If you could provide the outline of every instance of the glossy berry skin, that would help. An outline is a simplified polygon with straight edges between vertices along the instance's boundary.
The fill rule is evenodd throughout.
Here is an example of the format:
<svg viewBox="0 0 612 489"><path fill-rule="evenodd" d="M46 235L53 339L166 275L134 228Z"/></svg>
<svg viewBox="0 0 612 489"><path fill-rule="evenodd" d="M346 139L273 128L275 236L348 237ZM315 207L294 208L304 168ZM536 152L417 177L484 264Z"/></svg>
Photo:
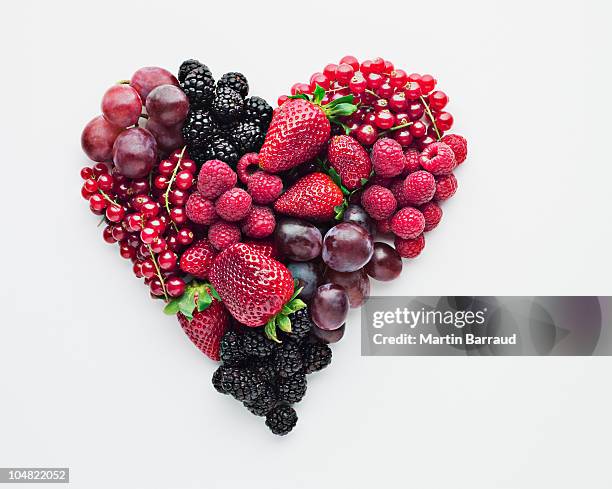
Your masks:
<svg viewBox="0 0 612 489"><path fill-rule="evenodd" d="M216 258L210 273L210 281L221 297L226 308L240 323L252 327L261 326L267 323L270 318L277 314L292 296L294 288L293 279L288 269L281 263L257 252L247 245L240 243L225 250Z"/></svg>
<svg viewBox="0 0 612 489"><path fill-rule="evenodd" d="M353 68L353 71L357 71L359 68L359 62L356 57L355 57L351 55L347 55L340 59L339 65L342 65L343 63L347 64Z"/></svg>
<svg viewBox="0 0 612 489"><path fill-rule="evenodd" d="M355 72L354 67L347 63L340 63L336 70L336 80L341 84L345 86L349 85L349 83L353 77ZM364 84L364 90L365 88L365 82Z"/></svg>
<svg viewBox="0 0 612 489"><path fill-rule="evenodd" d="M201 239L184 251L180 259L180 269L186 273L200 279L207 279L212 264L217 253L210 242L206 239Z"/></svg>
<svg viewBox="0 0 612 489"><path fill-rule="evenodd" d="M142 102L139 95L135 89L129 85L125 84L116 84L108 89L103 96L101 106L102 111L106 119L115 126L125 128L133 125L137 123L142 112Z"/></svg>
<svg viewBox="0 0 612 489"><path fill-rule="evenodd" d="M153 167L157 159L157 144L155 139L151 133L145 129L139 128L131 128L119 134L114 143L112 155L115 166L118 172L128 178L142 178L146 176Z"/></svg>
<svg viewBox="0 0 612 489"><path fill-rule="evenodd" d="M213 300L212 304L203 311L196 311L191 321L186 318L182 313L178 313L177 317L181 326L188 337L199 350L214 361L220 361L219 348L221 339L225 333L229 326L229 315L221 302Z"/></svg>
<svg viewBox="0 0 612 489"><path fill-rule="evenodd" d="M344 335L345 330L345 326L343 323L339 328L332 330L326 330L322 329L315 325L312 329L312 333L317 339L325 344L330 344L335 343L341 340Z"/></svg>
<svg viewBox="0 0 612 489"><path fill-rule="evenodd" d="M275 173L287 170L307 161L316 156L328 139L331 131L330 123L321 107L302 99L290 99L275 111L259 155L259 164L262 169L271 173Z"/></svg>
<svg viewBox="0 0 612 489"><path fill-rule="evenodd" d="M327 154L330 165L339 175L342 183L348 190L353 190L362 186L362 179L368 179L371 172L372 165L368 154L358 141L349 136L342 135L332 137L329 145Z"/></svg>
<svg viewBox="0 0 612 489"><path fill-rule="evenodd" d="M314 297L309 308L313 322L320 328L326 330L334 330L340 328L344 323L348 314L349 306L349 297L343 287L335 284L328 283L318 287Z"/></svg>
<svg viewBox="0 0 612 489"><path fill-rule="evenodd" d="M181 296L184 292L186 288L186 284L181 278L177 277L170 277L166 282L166 291L170 297L177 297Z"/></svg>
<svg viewBox="0 0 612 489"><path fill-rule="evenodd" d="M422 251L425 245L425 239L422 234L416 238L412 239L404 239L400 237L396 237L394 243L396 251L404 258L416 258Z"/></svg>
<svg viewBox="0 0 612 489"><path fill-rule="evenodd" d="M439 130L444 132L450 130L452 126L454 121L453 117L450 113L446 112L440 112L435 118L436 124Z"/></svg>
<svg viewBox="0 0 612 489"><path fill-rule="evenodd" d="M360 307L366 302L370 295L370 283L369 278L364 269L360 269L352 272L339 272L328 268L325 278L326 282L335 284L344 288L348 296L350 308L356 308Z"/></svg>
<svg viewBox="0 0 612 489"><path fill-rule="evenodd" d="M403 266L401 257L395 249L386 243L377 241L374 245L374 251L371 259L366 266L365 269L368 275L373 278L380 281L391 281L397 278L401 274Z"/></svg>
<svg viewBox="0 0 612 489"><path fill-rule="evenodd" d="M327 221L333 219L336 213L335 207L343 203L344 198L341 190L328 175L318 172L308 174L301 178L283 194L279 198L274 204L274 208L277 213L319 221Z"/></svg>
<svg viewBox="0 0 612 489"><path fill-rule="evenodd" d="M337 271L344 272L351 272L357 270L365 265L371 258L373 251L372 237L365 229L356 224L346 222L342 222L330 229L326 234L323 240L322 259L329 267Z"/></svg>
<svg viewBox="0 0 612 489"><path fill-rule="evenodd" d="M395 125L395 116L387 108L376 113L375 119L375 123L378 128L382 130L387 130Z"/></svg>
<svg viewBox="0 0 612 489"><path fill-rule="evenodd" d="M321 232L312 224L302 220L294 218L282 218L277 224L274 234L276 247L281 256L289 260L296 261L309 261L319 256L322 248L322 239Z"/></svg>
<svg viewBox="0 0 612 489"><path fill-rule="evenodd" d="M361 206L354 204L350 204L345 211L342 218L343 222L349 222L358 225L362 227L371 235L373 235L374 227L373 221L367 213Z"/></svg>
<svg viewBox="0 0 612 489"><path fill-rule="evenodd" d="M413 239L419 236L424 231L425 225L424 217L420 211L412 207L404 207L393 216L391 220L391 230L395 235L405 239Z"/></svg>
<svg viewBox="0 0 612 489"><path fill-rule="evenodd" d="M142 101L145 102L150 92L155 88L159 86L168 84L177 86L179 85L178 81L174 75L165 69L157 67L143 67L135 72L130 80L130 84L138 93Z"/></svg>
<svg viewBox="0 0 612 489"><path fill-rule="evenodd" d="M447 105L448 101L448 96L444 92L440 91L436 91L432 93L428 97L430 108L436 111L440 111Z"/></svg>
<svg viewBox="0 0 612 489"><path fill-rule="evenodd" d="M378 130L371 124L363 124L357 129L353 135L359 142L365 146L369 146L373 145L376 141L378 137Z"/></svg>
<svg viewBox="0 0 612 489"><path fill-rule="evenodd" d="M91 160L99 162L105 162L112 161L112 155L113 145L117 137L124 129L120 127L114 126L102 116L97 116L88 123L83 130L81 137L81 145L84 152Z"/></svg>
<svg viewBox="0 0 612 489"><path fill-rule="evenodd" d="M305 301L310 301L313 297L317 288L322 281L322 277L320 269L318 265L312 262L288 262L287 267L291 273L294 279L298 281L297 287L303 288L298 297Z"/></svg>
<svg viewBox="0 0 612 489"><path fill-rule="evenodd" d="M146 107L149 117L154 120L165 126L172 126L182 123L187 116L189 109L189 102L184 92L179 88L173 85L160 85L151 91L146 100Z"/></svg>

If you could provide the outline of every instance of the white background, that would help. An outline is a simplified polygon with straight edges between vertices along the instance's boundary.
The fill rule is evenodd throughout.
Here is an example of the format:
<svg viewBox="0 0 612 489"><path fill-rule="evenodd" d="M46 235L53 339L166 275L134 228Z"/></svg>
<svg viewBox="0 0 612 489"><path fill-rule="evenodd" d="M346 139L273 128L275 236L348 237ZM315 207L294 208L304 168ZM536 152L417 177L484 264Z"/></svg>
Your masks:
<svg viewBox="0 0 612 489"><path fill-rule="evenodd" d="M609 459L612 361L608 358L361 358L358 313L351 313L344 341L335 345L333 366L310 380L308 395L297 407L300 420L291 436L273 437L260 419L250 415L237 403L216 393L208 382L215 366L190 345L174 318L164 316L114 247L106 245L80 194L79 168L87 162L78 145L82 126L97 113L103 90L142 66L159 65L175 71L183 58L196 57L208 64L217 76L232 69L246 73L254 92L273 101L290 86L346 54L387 57L406 70L433 73L450 96L457 131L470 139L470 160L457 171L460 188L418 261L407 263L401 280L389 285L374 284L373 294L422 295L612 294L611 265L610 39L608 2L398 2L171 2L108 0L96 2L4 2L0 33L2 60L0 125L3 147L1 207L0 466L70 466L73 488L253 488L306 487L610 488Z"/></svg>

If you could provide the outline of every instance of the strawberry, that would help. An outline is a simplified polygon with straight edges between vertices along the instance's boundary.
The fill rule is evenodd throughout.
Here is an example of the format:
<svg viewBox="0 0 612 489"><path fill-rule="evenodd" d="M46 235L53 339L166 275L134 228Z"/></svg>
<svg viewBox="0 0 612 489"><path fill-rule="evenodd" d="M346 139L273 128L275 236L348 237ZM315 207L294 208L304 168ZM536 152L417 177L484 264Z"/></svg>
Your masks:
<svg viewBox="0 0 612 489"><path fill-rule="evenodd" d="M210 273L210 280L231 315L242 324L250 327L265 326L265 332L272 339L276 339L276 326L285 331L291 331L291 324L288 315L305 307L304 303L296 297L301 289L294 292L294 283L292 275L283 264L258 252L253 248L243 243L238 243L219 254L216 258Z"/></svg>
<svg viewBox="0 0 612 489"><path fill-rule="evenodd" d="M180 324L186 334L196 347L212 360L220 361L219 347L221 339L229 327L229 316L216 291L208 284L201 284L194 281L190 283L183 295L167 304L163 312L169 314L176 314Z"/></svg>
<svg viewBox="0 0 612 489"><path fill-rule="evenodd" d="M209 270L212 265L216 253L210 242L206 239L201 239L192 245L184 251L180 259L180 266L181 270L197 278L203 279L207 278Z"/></svg>
<svg viewBox="0 0 612 489"><path fill-rule="evenodd" d="M362 186L370 175L372 168L370 157L364 148L352 137L344 135L339 135L332 138L328 147L327 157L331 167L337 172L343 185L349 190L353 190Z"/></svg>
<svg viewBox="0 0 612 489"><path fill-rule="evenodd" d="M318 85L313 95L301 94L292 96L275 111L259 155L259 166L264 170L270 173L276 173L290 169L315 157L321 150L330 137L331 128L330 121L337 122L338 117L351 115L357 108L353 103L353 96L349 95L337 99L323 106L321 104L326 91Z"/></svg>
<svg viewBox="0 0 612 489"><path fill-rule="evenodd" d="M338 211L338 206L342 206L344 202L344 197L342 191L329 175L318 172L305 175L301 178L275 201L274 207L275 211L282 214L319 221L327 221L333 219Z"/></svg>

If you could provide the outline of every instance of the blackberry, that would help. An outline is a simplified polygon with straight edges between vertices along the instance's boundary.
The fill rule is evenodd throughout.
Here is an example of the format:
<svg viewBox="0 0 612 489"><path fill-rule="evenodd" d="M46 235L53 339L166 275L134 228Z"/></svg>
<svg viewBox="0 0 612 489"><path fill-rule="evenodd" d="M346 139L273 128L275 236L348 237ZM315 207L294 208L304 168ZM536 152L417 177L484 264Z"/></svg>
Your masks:
<svg viewBox="0 0 612 489"><path fill-rule="evenodd" d="M284 404L280 404L273 409L266 415L266 424L272 432L277 435L285 435L291 431L296 425L298 418L294 409L290 406Z"/></svg>
<svg viewBox="0 0 612 489"><path fill-rule="evenodd" d="M254 401L261 395L264 390L266 385L258 374L250 369L237 367L228 367L222 366L220 378L222 390L230 394L236 399L240 401Z"/></svg>
<svg viewBox="0 0 612 489"><path fill-rule="evenodd" d="M328 345L320 343L311 344L305 345L302 352L303 353L304 367L306 373L309 374L321 370L330 364L332 359L332 351Z"/></svg>
<svg viewBox="0 0 612 489"><path fill-rule="evenodd" d="M219 87L217 89L212 102L212 116L221 124L227 124L238 121L242 117L244 110L244 101L241 95L234 90L228 87Z"/></svg>
<svg viewBox="0 0 612 489"><path fill-rule="evenodd" d="M216 125L207 111L199 109L195 109L190 112L183 126L182 131L184 139L188 146L193 147L201 147L207 144L212 138L216 130Z"/></svg>
<svg viewBox="0 0 612 489"><path fill-rule="evenodd" d="M273 387L269 384L265 384L258 398L254 401L245 401L243 404L251 413L257 416L264 416L277 404L277 396Z"/></svg>
<svg viewBox="0 0 612 489"><path fill-rule="evenodd" d="M205 160L216 159L223 161L231 166L235 166L239 158L237 148L222 136L216 135L205 149Z"/></svg>
<svg viewBox="0 0 612 489"><path fill-rule="evenodd" d="M302 372L282 380L278 383L278 396L279 400L291 403L296 403L302 400L306 392L307 386L306 376Z"/></svg>
<svg viewBox="0 0 612 489"><path fill-rule="evenodd" d="M244 353L248 356L253 357L259 357L261 358L269 356L272 352L274 348L274 344L262 334L260 330L255 330L251 329L246 331L242 339Z"/></svg>
<svg viewBox="0 0 612 489"><path fill-rule="evenodd" d="M214 95L214 80L211 72L207 66L203 65L196 68L186 75L185 80L181 83L181 87L187 96L192 107L201 108L205 108L209 107Z"/></svg>
<svg viewBox="0 0 612 489"><path fill-rule="evenodd" d="M224 365L233 366L240 365L246 360L246 356L243 350L242 337L234 331L228 331L223 336L220 343L220 358Z"/></svg>
<svg viewBox="0 0 612 489"><path fill-rule="evenodd" d="M306 338L312 329L313 325L307 307L289 315L289 319L291 320L291 333L283 333L283 337L299 342Z"/></svg>
<svg viewBox="0 0 612 489"><path fill-rule="evenodd" d="M256 122L265 132L271 121L273 112L272 107L262 98L257 96L253 96L245 100L245 119Z"/></svg>
<svg viewBox="0 0 612 489"><path fill-rule="evenodd" d="M250 121L245 121L238 124L234 131L230 135L231 140L236 146L241 154L244 154L252 152L259 152L260 149L264 141L265 135L260 126L258 126L256 122Z"/></svg>
<svg viewBox="0 0 612 489"><path fill-rule="evenodd" d="M252 362L250 368L259 374L264 381L271 383L275 383L276 379L276 372L270 359L266 358L267 359L257 359Z"/></svg>
<svg viewBox="0 0 612 489"><path fill-rule="evenodd" d="M275 350L273 358L273 367L280 377L289 377L300 371L303 367L303 360L298 345L290 342L284 342L280 347Z"/></svg>
<svg viewBox="0 0 612 489"><path fill-rule="evenodd" d="M200 146L196 147L188 145L188 151L189 157L193 160L200 166L206 161L208 160L206 146Z"/></svg>
<svg viewBox="0 0 612 489"><path fill-rule="evenodd" d="M188 74L195 69L204 65L197 60L193 59L188 59L181 64L179 68L178 75L178 81L183 82Z"/></svg>
<svg viewBox="0 0 612 489"><path fill-rule="evenodd" d="M236 72L230 72L225 74L218 80L217 85L219 87L228 87L237 92L243 97L247 96L249 89L248 81L244 75L240 73Z"/></svg>
<svg viewBox="0 0 612 489"><path fill-rule="evenodd" d="M213 374L212 379L212 383L215 389L220 393L224 394L228 394L223 388L221 381L223 367L221 365Z"/></svg>

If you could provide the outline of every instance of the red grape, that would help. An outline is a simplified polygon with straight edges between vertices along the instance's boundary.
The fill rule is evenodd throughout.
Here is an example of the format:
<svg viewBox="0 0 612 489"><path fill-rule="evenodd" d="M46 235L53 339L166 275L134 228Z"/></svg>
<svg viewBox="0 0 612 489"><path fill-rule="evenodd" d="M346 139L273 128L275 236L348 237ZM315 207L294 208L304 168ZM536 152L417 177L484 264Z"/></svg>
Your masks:
<svg viewBox="0 0 612 489"><path fill-rule="evenodd" d="M131 78L130 85L137 91L140 96L141 100L146 101L148 94L155 88L159 86L168 84L177 86L179 85L178 81L174 75L165 69L157 67L143 67L135 72Z"/></svg>
<svg viewBox="0 0 612 489"><path fill-rule="evenodd" d="M153 167L156 162L157 152L157 145L155 139L151 133L145 129L139 128L132 128L125 131L117 137L113 147L113 160L119 173L130 178L141 178L146 176Z"/></svg>
<svg viewBox="0 0 612 489"><path fill-rule="evenodd" d="M81 144L83 150L91 160L98 162L106 162L112 160L112 153L113 145L118 135L122 132L122 128L114 126L105 119L104 116L100 115L91 120L85 127L81 136Z"/></svg>
<svg viewBox="0 0 612 489"><path fill-rule="evenodd" d="M319 328L327 330L333 330L342 326L346 319L349 308L349 298L343 287L335 284L325 284L318 287L310 307L311 315L313 321Z"/></svg>
<svg viewBox="0 0 612 489"><path fill-rule="evenodd" d="M294 279L298 281L298 287L304 287L298 296L305 301L310 301L313 297L318 286L322 279L321 272L318 265L312 262L290 262L286 264Z"/></svg>
<svg viewBox="0 0 612 489"><path fill-rule="evenodd" d="M322 243L322 237L320 232L314 225L300 219L288 218L284 218L278 222L274 233L276 245L280 254L293 261L308 261L316 257L321 253Z"/></svg>
<svg viewBox="0 0 612 489"><path fill-rule="evenodd" d="M362 226L349 222L344 222L335 226L328 231L323 241L322 258L327 265L334 270L344 272L349 272L357 270L363 267L371 258L373 251L373 244L371 235Z"/></svg>
<svg viewBox="0 0 612 489"><path fill-rule="evenodd" d="M370 283L369 278L364 269L362 269L352 272L339 272L329 269L328 270L325 281L331 283L338 285L344 288L348 295L350 307L355 308L360 307L368 298L370 294Z"/></svg>
<svg viewBox="0 0 612 489"><path fill-rule="evenodd" d="M142 102L139 95L134 88L126 84L118 84L109 88L103 96L101 105L102 111L106 119L112 124L118 127L125 128L136 124L138 121L142 112Z"/></svg>
<svg viewBox="0 0 612 489"><path fill-rule="evenodd" d="M189 103L186 95L181 89L173 85L160 85L151 91L146 100L146 107L149 117L166 126L173 126L182 123L188 114L189 108Z"/></svg>
<svg viewBox="0 0 612 489"><path fill-rule="evenodd" d="M377 280L384 281L391 281L398 277L401 273L403 266L401 257L397 251L391 246L383 242L376 242L374 245L374 252L371 259L364 269L367 271L368 275Z"/></svg>

